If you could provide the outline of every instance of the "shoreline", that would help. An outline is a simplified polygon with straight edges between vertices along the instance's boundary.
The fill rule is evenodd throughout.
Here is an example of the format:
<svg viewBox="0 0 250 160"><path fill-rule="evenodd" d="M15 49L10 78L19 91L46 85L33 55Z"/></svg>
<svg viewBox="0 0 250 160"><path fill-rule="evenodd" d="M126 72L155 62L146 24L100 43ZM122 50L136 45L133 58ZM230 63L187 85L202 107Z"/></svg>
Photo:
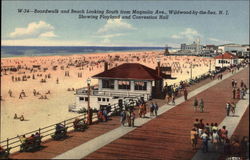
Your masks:
<svg viewBox="0 0 250 160"><path fill-rule="evenodd" d="M85 52L77 53L71 53L59 54L61 53L52 54L50 53L42 55L22 55L18 56L18 55L5 57L1 57L1 59L18 58L23 58L38 57L42 57L59 56L76 56L85 55L102 54L109 54L118 53L122 52L120 53L133 52L142 52L157 51L157 52L160 51L164 52L164 49L151 49L153 50L147 49L139 49L137 50L125 50L109 51L105 51L91 52L87 52L83 53ZM1 56L3 56L2 54ZM50 54L52 55L49 55Z"/></svg>

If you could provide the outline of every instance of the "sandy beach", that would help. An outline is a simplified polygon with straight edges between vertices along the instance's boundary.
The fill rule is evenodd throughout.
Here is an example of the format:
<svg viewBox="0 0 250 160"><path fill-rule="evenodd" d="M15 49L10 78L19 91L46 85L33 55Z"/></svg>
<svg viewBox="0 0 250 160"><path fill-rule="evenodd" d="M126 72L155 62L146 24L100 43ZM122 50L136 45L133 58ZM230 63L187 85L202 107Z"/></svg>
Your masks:
<svg viewBox="0 0 250 160"><path fill-rule="evenodd" d="M1 95L3 100L1 102L2 111L1 115L2 121L2 131L1 140L23 134L24 133L53 124L78 115L77 113L68 112L68 105L74 103L75 101L74 91L67 91L68 88L75 89L87 86L86 79L104 70L104 60L109 63L109 69L126 62L135 63L140 63L149 67L154 68L156 67L156 58L160 55L162 66L172 66L172 76L178 78L174 80L167 80L167 84L173 84L190 78L190 63L193 66L192 73L193 78L209 71L211 59L211 69L214 70L214 59L210 58L186 56L163 56L161 51L135 51L131 52L102 53L90 54L84 54L61 56L24 57L1 58L1 66L12 66L20 69L16 72L12 71L1 71ZM19 116L23 115L26 121L21 121L13 118L15 113ZM91 85L97 85L97 80L92 78ZM25 93L25 97L20 98L20 94L23 90ZM39 99L39 97L46 95L47 99ZM36 91L36 95L34 95L34 90Z"/></svg>

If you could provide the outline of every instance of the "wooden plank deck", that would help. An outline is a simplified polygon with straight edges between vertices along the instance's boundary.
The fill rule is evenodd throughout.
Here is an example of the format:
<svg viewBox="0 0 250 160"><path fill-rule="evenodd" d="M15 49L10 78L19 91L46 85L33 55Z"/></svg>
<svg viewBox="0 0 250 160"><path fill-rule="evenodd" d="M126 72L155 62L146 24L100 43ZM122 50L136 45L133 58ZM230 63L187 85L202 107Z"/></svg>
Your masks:
<svg viewBox="0 0 250 160"><path fill-rule="evenodd" d="M173 159L180 160L190 160L197 151L193 151L190 142L190 132L195 118L203 119L205 123L220 123L226 117L225 108L226 101L232 101L237 102L237 100L232 100L231 89L231 78L229 78L197 95L197 99L203 98L205 106L205 113L194 113L192 105L193 103L193 98L175 107L139 128L116 140L84 158L89 159L161 159L165 159L169 160ZM242 80L248 84L248 74L249 70L248 68L232 77L238 81Z"/></svg>

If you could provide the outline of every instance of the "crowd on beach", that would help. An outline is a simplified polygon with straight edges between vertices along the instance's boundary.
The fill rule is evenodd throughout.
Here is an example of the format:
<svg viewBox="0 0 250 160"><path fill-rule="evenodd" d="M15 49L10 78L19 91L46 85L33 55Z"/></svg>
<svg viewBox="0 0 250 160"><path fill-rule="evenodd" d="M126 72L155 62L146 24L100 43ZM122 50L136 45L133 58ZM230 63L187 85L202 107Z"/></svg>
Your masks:
<svg viewBox="0 0 250 160"><path fill-rule="evenodd" d="M46 83L55 81L56 84L63 83L63 79L69 77L72 79L86 78L91 76L95 70L99 70L103 71L104 65L105 61L109 63L109 69L119 65L123 63L141 63L151 67L155 68L156 64L156 58L160 54L157 52L141 52L135 53L131 53L117 54L95 54L84 56L86 55L62 56L35 57L23 58L6 58L1 61L2 68L1 69L1 78L6 77L10 78L9 82L16 83L24 82L37 81L41 83ZM180 57L167 57L161 56L161 66L172 66L172 74L189 74L190 70L190 65L193 69L200 67L208 67L210 63L208 59L200 57L190 57L186 56ZM18 98L21 99L25 97L22 92L21 95L22 90L26 90L26 88L22 88ZM11 84L9 90L12 90L11 95L12 98L15 98L15 92L10 88ZM6 98L5 94L1 95L1 100L4 100ZM43 95L40 99L46 99L47 95ZM28 96L33 93L27 93Z"/></svg>

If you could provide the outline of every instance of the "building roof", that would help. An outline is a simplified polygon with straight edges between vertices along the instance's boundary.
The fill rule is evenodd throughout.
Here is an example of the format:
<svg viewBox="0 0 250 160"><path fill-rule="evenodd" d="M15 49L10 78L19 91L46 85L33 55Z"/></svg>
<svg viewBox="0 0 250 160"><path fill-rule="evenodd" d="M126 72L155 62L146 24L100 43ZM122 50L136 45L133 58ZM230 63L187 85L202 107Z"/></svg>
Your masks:
<svg viewBox="0 0 250 160"><path fill-rule="evenodd" d="M158 76L157 72L158 71L153 69L138 63L125 63L121 65L120 65L109 70L105 71L93 76L93 78L100 78L119 79L124 79L143 80L159 80L164 78L167 79L172 79L171 76L172 75L167 75L163 73L160 74L160 76Z"/></svg>
<svg viewBox="0 0 250 160"><path fill-rule="evenodd" d="M216 59L234 59L239 58L237 56L231 53L227 52L223 54L220 54L220 55L213 57Z"/></svg>

